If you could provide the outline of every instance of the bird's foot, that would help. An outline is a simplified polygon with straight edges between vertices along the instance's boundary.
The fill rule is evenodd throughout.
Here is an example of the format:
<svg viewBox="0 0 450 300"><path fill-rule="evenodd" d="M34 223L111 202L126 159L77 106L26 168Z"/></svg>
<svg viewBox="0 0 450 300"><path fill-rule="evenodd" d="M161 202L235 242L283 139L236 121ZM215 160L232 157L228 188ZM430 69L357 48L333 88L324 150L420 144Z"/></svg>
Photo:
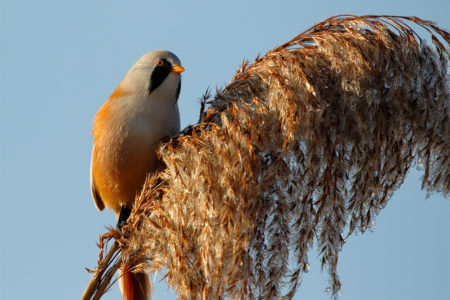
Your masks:
<svg viewBox="0 0 450 300"><path fill-rule="evenodd" d="M130 208L126 206L122 206L121 209L118 220L117 225L117 227L120 231L122 228L122 226L128 223L127 220L129 217L131 213L131 208Z"/></svg>

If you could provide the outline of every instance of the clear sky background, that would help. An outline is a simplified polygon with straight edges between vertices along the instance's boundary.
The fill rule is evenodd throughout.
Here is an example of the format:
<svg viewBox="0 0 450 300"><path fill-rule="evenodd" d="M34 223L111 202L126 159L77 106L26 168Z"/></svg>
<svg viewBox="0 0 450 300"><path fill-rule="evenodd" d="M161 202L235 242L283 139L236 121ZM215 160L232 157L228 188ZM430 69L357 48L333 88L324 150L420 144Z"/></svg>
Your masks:
<svg viewBox="0 0 450 300"><path fill-rule="evenodd" d="M412 15L436 21L442 27L450 29L450 5L448 0L312 1L145 1L81 0L77 1L43 0L35 1L1 0L0 14L0 94L1 104L0 179L0 299L80 299L90 277L83 267L96 267L98 234L105 232L105 226L116 224L112 211L98 212L91 198L89 184L89 168L92 142L90 137L93 116L122 79L132 64L143 54L154 49L168 49L176 53L185 67L180 102L182 128L198 119L198 99L207 88L223 87L232 77L244 58L251 59L288 40L321 20L336 14L385 14ZM428 200L420 187L421 172L414 170L378 217L376 232L351 237L341 253L338 270L343 284L341 300L450 299L450 201L441 195L432 195ZM331 299L324 289L328 286L328 275L320 271L316 252L311 252L311 271L306 275L295 299ZM176 299L165 283L156 281L155 299ZM121 299L116 285L103 299Z"/></svg>

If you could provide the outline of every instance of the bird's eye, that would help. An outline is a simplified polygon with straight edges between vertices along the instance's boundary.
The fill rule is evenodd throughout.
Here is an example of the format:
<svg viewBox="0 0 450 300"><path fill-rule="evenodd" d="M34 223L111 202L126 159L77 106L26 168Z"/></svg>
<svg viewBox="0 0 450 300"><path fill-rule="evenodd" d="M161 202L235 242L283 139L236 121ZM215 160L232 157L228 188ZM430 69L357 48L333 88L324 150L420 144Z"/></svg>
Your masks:
<svg viewBox="0 0 450 300"><path fill-rule="evenodd" d="M161 59L157 61L157 66L162 67L164 64L164 60Z"/></svg>

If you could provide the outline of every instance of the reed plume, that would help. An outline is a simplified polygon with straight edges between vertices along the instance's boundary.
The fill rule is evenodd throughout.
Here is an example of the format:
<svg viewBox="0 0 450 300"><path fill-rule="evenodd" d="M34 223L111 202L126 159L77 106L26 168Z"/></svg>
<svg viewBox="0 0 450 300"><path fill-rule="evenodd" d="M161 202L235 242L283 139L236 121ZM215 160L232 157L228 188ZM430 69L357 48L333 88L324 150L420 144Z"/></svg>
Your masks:
<svg viewBox="0 0 450 300"><path fill-rule="evenodd" d="M429 192L438 192L448 195L450 188L450 148L448 64L449 33L430 22L414 17L382 16L334 16L314 26L283 45L270 51L250 64L245 62L229 84L214 96L205 95L199 123L186 128L178 138L160 145L161 166L159 173L150 175L127 223L120 232L112 229L101 242L101 255L91 290L84 299L99 297L106 291L111 279L104 275L113 273L121 263L127 263L140 269L163 272L165 278L181 299L216 299L225 297L244 299L292 298L299 287L302 274L309 269L308 252L315 243L319 247L321 264L330 273L330 288L333 295L338 294L341 284L337 272L338 255L347 237L356 231L364 232L371 227L377 215L404 180L409 169L419 163L424 169L422 187ZM431 46L412 29L412 25L425 29L431 38ZM116 239L108 260L102 257L108 239Z"/></svg>

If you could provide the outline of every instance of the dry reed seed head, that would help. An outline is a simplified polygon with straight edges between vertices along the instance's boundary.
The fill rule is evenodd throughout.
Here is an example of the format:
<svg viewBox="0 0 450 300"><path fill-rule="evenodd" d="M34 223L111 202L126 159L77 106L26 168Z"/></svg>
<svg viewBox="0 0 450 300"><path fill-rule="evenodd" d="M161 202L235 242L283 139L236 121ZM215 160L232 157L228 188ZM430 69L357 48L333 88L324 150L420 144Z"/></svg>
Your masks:
<svg viewBox="0 0 450 300"><path fill-rule="evenodd" d="M337 296L341 285L337 272L338 254L344 243L344 232L364 231L372 227L376 215L403 181L410 167L416 162L423 164L425 171L423 185L429 191L439 191L447 195L450 189L450 166L449 91L447 75L448 52L439 42L432 48L416 38L406 22L408 18L392 17L341 17L328 19L260 58L250 65L245 62L230 84L212 99L201 117L203 122L184 131L183 136L159 149L166 168L149 178L130 218L130 229L122 244L121 261L139 263L138 267L165 271L169 285L173 286L180 299L238 298L257 299L286 298L292 298L300 283L301 275L309 269L307 253L316 239L323 265L330 274L330 291ZM427 22L416 18L408 19L447 39L448 34Z"/></svg>

